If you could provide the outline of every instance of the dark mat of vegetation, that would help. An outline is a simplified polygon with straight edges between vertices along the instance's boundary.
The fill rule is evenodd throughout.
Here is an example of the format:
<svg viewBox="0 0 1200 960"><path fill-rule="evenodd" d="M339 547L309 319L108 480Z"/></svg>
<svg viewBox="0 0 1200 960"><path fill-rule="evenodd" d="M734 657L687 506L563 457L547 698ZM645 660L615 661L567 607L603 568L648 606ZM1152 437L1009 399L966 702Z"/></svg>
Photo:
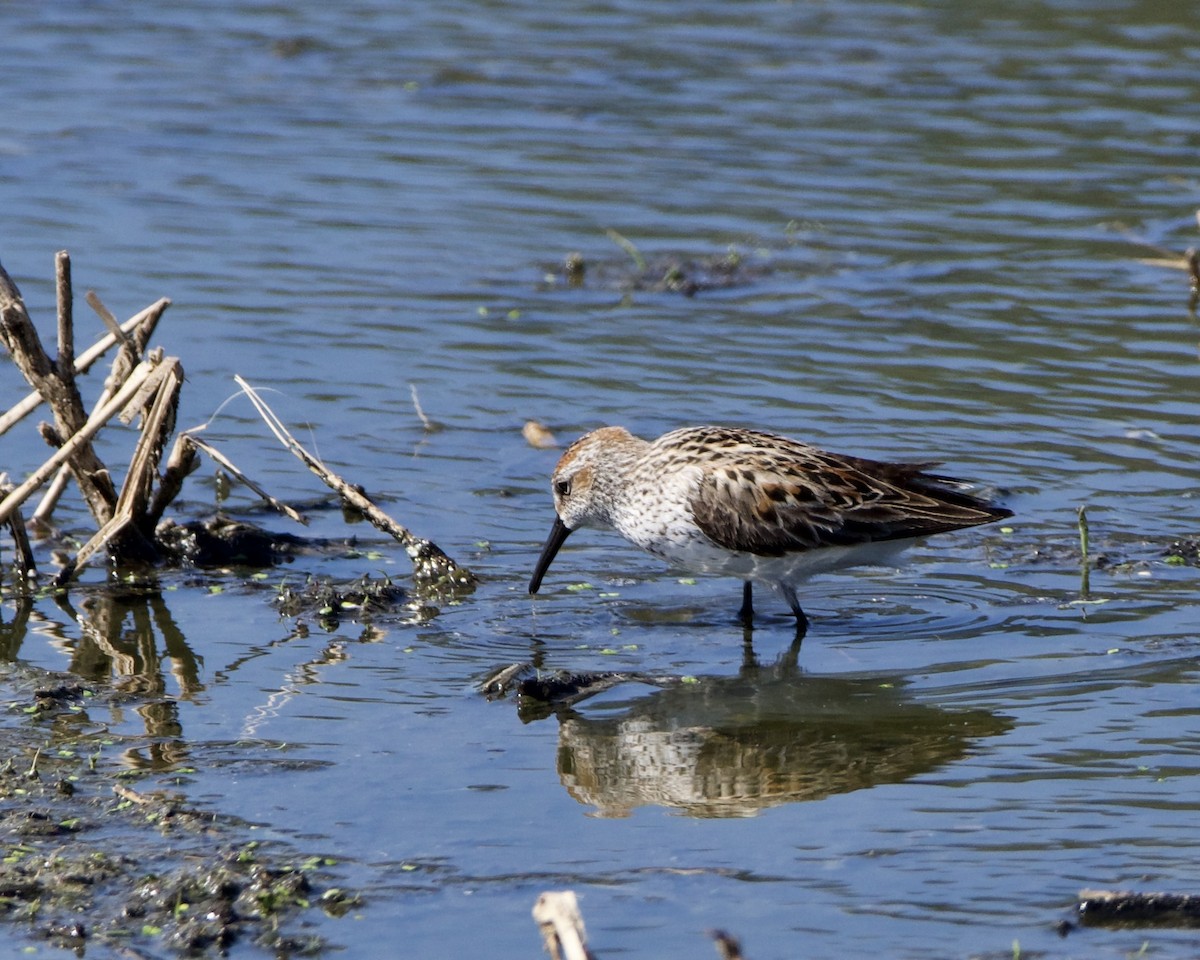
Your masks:
<svg viewBox="0 0 1200 960"><path fill-rule="evenodd" d="M629 256L614 256L585 259L581 253L571 253L559 264L547 269L544 275L544 286L551 287L591 288L680 294L689 297L701 292L744 287L759 281L772 273L770 264L758 256L749 256L732 249L720 254L694 256L672 253L643 255L621 238Z"/></svg>

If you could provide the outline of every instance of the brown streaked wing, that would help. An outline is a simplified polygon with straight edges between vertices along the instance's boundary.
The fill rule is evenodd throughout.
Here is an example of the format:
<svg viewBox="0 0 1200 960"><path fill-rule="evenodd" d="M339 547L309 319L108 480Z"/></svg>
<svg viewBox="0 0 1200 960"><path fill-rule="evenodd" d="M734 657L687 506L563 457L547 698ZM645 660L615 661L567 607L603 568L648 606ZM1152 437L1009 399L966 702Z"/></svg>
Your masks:
<svg viewBox="0 0 1200 960"><path fill-rule="evenodd" d="M792 442L785 458L777 446L764 464L760 448L752 472L732 454L725 463L713 463L701 480L692 504L694 519L706 536L727 549L769 556L818 548L924 536L985 523L1011 516L1011 512L964 493L961 481L922 472L932 464L892 464L830 454Z"/></svg>

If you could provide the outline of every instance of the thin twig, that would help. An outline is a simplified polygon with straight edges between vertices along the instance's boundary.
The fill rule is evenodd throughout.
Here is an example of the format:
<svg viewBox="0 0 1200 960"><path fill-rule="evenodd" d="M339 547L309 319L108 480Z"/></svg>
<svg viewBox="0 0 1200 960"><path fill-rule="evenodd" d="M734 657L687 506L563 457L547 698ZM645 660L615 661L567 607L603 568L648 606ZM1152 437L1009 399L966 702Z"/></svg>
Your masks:
<svg viewBox="0 0 1200 960"><path fill-rule="evenodd" d="M632 258L638 271L643 273L647 268L647 264L644 257L634 243L614 229L608 228L605 232L609 239L615 243Z"/></svg>
<svg viewBox="0 0 1200 960"><path fill-rule="evenodd" d="M1090 561L1090 553L1089 548L1090 544L1089 525L1087 515L1087 507L1085 503L1077 508L1077 525L1080 545L1081 563L1086 566Z"/></svg>
<svg viewBox="0 0 1200 960"><path fill-rule="evenodd" d="M420 403L417 388L414 383L409 383L410 392L414 408L417 415L421 422L426 433L434 432L435 426L425 413Z"/></svg>
<svg viewBox="0 0 1200 960"><path fill-rule="evenodd" d="M36 575L36 564L21 512L17 507L8 519L8 524L16 552L15 565L20 574L27 578ZM12 485L6 482L0 485L0 494L7 494L13 489Z"/></svg>
<svg viewBox="0 0 1200 960"><path fill-rule="evenodd" d="M197 447L193 439L185 432L177 435L175 443L159 482L154 498L147 511L146 522L149 527L156 528L166 509L181 491L185 480L199 465Z"/></svg>
<svg viewBox="0 0 1200 960"><path fill-rule="evenodd" d="M1081 579L1080 592L1081 598L1087 598L1090 594L1090 579L1091 561L1089 548L1090 544L1090 532L1086 504L1077 507L1077 526L1080 544L1081 564Z"/></svg>
<svg viewBox="0 0 1200 960"><path fill-rule="evenodd" d="M276 510L293 520L303 525L308 525L308 519L289 505L275 498L245 474L218 449L207 443L196 438L193 432L189 431L181 435L181 439L186 437L188 442L204 452L215 462L225 469L267 502Z"/></svg>
<svg viewBox="0 0 1200 960"><path fill-rule="evenodd" d="M132 350L136 349L132 340L122 328L115 316L103 303L95 292L89 290L86 295L86 301L97 314L105 325L123 346L128 347Z"/></svg>
<svg viewBox="0 0 1200 960"><path fill-rule="evenodd" d="M381 510L359 489L350 484L327 467L305 449L286 428L253 387L238 375L233 380L240 386L277 439L347 503L359 511L377 528L387 533L403 545L414 566L414 578L428 582L449 583L459 586L471 586L476 578L467 570L459 566L434 543L416 536Z"/></svg>
<svg viewBox="0 0 1200 960"><path fill-rule="evenodd" d="M133 803L141 805L148 805L157 802L155 798L148 797L118 783L113 785L113 792L124 799Z"/></svg>
<svg viewBox="0 0 1200 960"><path fill-rule="evenodd" d="M49 518L71 479L69 466L63 465L53 479L31 517L31 522L38 524L49 524Z"/></svg>

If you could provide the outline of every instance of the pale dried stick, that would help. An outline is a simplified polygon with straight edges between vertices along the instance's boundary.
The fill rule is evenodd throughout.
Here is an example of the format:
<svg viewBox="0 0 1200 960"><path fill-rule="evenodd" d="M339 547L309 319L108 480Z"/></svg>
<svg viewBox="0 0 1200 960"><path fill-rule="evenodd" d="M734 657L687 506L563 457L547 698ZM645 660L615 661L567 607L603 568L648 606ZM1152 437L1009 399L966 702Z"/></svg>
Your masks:
<svg viewBox="0 0 1200 960"><path fill-rule="evenodd" d="M421 406L416 385L412 383L409 384L412 402L416 413L421 422L426 433L435 432L436 426L428 417Z"/></svg>
<svg viewBox="0 0 1200 960"><path fill-rule="evenodd" d="M538 897L532 910L533 917L542 935L545 948L553 960L596 960L588 948L586 932L574 891L546 891Z"/></svg>
<svg viewBox="0 0 1200 960"><path fill-rule="evenodd" d="M35 524L48 524L50 516L70 481L70 467L64 464L59 470L53 479L31 517L31 522Z"/></svg>
<svg viewBox="0 0 1200 960"><path fill-rule="evenodd" d="M172 428L183 377L182 366L177 358L169 358L162 363L162 375L156 381L157 390L153 403L145 414L141 433L111 519L78 551L71 566L72 573L81 566L110 539L127 526L145 519L151 491L166 438ZM142 399L143 387L128 402L122 415L146 407ZM148 540L153 538L153 530L140 529L141 534Z"/></svg>

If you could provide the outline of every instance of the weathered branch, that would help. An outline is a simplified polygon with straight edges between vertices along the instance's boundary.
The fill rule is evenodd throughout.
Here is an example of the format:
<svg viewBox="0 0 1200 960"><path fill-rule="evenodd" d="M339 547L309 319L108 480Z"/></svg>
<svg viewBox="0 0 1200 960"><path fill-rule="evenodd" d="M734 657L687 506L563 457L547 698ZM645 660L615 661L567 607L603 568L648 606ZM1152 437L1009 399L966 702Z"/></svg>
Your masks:
<svg viewBox="0 0 1200 960"><path fill-rule="evenodd" d="M55 367L60 377L67 383L73 383L75 371L75 359L73 313L73 297L71 283L71 268L69 255L66 250L56 253L56 281L58 346Z"/></svg>
<svg viewBox="0 0 1200 960"><path fill-rule="evenodd" d="M69 473L75 480L98 528L56 580L62 584L103 547L118 562L160 560L156 539L160 519L196 465L201 449L291 518L305 524L303 516L270 496L213 447L188 433L178 435L163 475L158 472L174 428L184 375L179 358L163 358L161 349L146 353L154 327L170 301L163 299L121 325L93 291L86 298L110 332L82 355L76 356L70 256L63 250L56 256L57 354L51 358L37 333L16 285L0 265L0 340L34 391L0 418L0 435L44 402L52 409L53 423L39 423L38 431L55 452L20 484L0 491L0 525L11 524L23 565L33 569L19 508L54 476L55 482L38 507L34 519L43 522L53 509ZM238 377L238 381L278 439L351 506L403 545L414 565L414 578L434 585L464 587L472 585L476 579L428 540L419 538L379 509L363 492L335 474L298 443L250 386ZM93 437L116 415L127 423L142 416L140 435L119 493L110 473L93 448ZM76 381L106 350L120 344L103 390L90 415L85 408Z"/></svg>
<svg viewBox="0 0 1200 960"><path fill-rule="evenodd" d="M87 302L101 319L112 335L116 337L120 344L120 348L113 362L110 374L105 383L105 390L110 394L119 388L136 364L142 360L146 342L136 340L122 330L114 315L108 309L94 291L88 291L86 298Z"/></svg>
<svg viewBox="0 0 1200 960"><path fill-rule="evenodd" d="M77 436L88 421L73 375L66 379L60 376L41 344L18 289L7 273L0 266L0 336L25 378L42 396L52 409L59 437L70 438ZM71 456L60 462L68 462L91 513L100 524L106 523L111 518L117 495L111 480L91 445L90 434L71 448Z"/></svg>
<svg viewBox="0 0 1200 960"><path fill-rule="evenodd" d="M0 502L0 522L7 520L13 510L24 502L30 495L44 484L62 464L67 462L85 446L90 446L91 439L109 420L123 409L149 378L163 376L162 365L143 361L116 395L104 405L98 407L84 423L68 437L54 455L35 471ZM113 506L117 502L114 489Z"/></svg>
<svg viewBox="0 0 1200 960"><path fill-rule="evenodd" d="M177 437L160 480L153 500L147 512L147 522L150 527L156 529L166 509L181 491L185 480L199 465L197 446L188 434L182 432Z"/></svg>
<svg viewBox="0 0 1200 960"><path fill-rule="evenodd" d="M118 500L117 513L127 512L133 520L145 521L151 494L165 446L174 429L178 401L184 378L184 371L178 358L171 357L162 362L163 374L153 398L145 413L140 438L130 462L130 466ZM147 540L153 539L154 528L142 526L140 531ZM140 407L141 393L135 395L128 407Z"/></svg>
<svg viewBox="0 0 1200 960"><path fill-rule="evenodd" d="M172 302L164 297L120 325L123 332L135 334L138 338L148 341L164 311ZM36 409L43 401L41 394L35 391L16 404L0 418L0 435L4 434L13 426ZM76 375L86 372L118 341L112 333L104 336L86 351L75 358L73 368Z"/></svg>
<svg viewBox="0 0 1200 960"><path fill-rule="evenodd" d="M156 357L145 362L156 363L155 374L136 385L131 377L127 384L130 390L120 417L143 410L143 425L112 517L80 549L70 564L55 577L55 586L70 580L92 555L118 536L125 536L122 559L156 560L159 554L153 544L154 534L153 523L148 520L148 506L162 452L173 429L179 394L183 381L183 368L177 357L159 361ZM153 399L147 408L147 389L154 389ZM131 553L130 544L137 546L137 555Z"/></svg>

